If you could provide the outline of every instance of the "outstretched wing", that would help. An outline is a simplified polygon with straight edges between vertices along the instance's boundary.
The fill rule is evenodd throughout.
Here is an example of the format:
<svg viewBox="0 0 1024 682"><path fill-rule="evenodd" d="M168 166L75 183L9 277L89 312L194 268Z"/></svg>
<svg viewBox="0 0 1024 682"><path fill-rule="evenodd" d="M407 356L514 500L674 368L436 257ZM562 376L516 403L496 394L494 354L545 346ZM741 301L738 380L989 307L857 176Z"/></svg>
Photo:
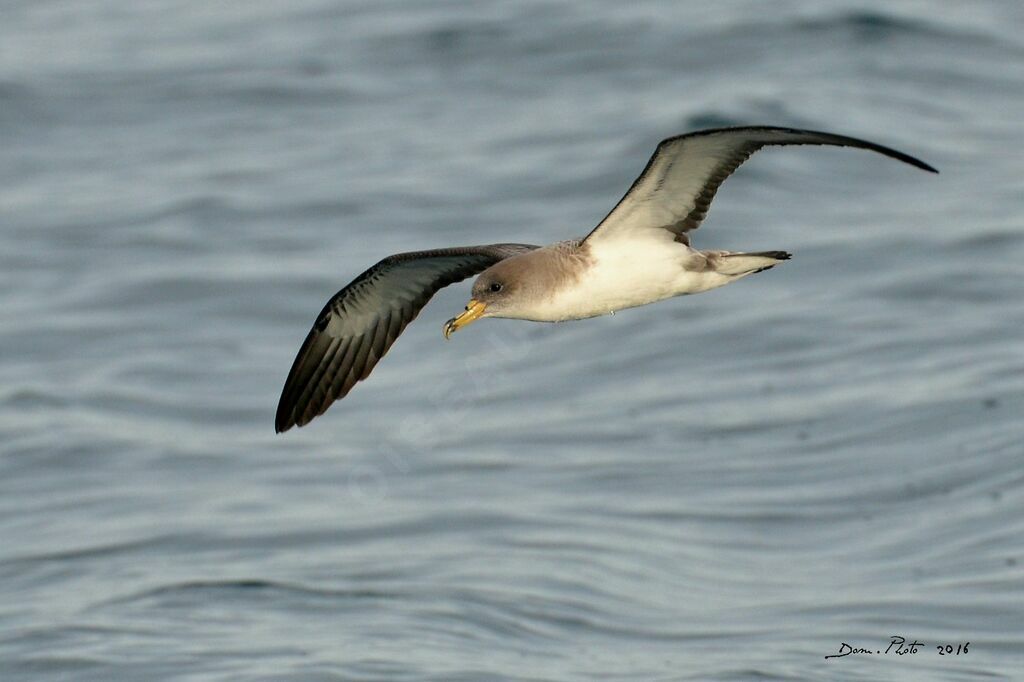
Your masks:
<svg viewBox="0 0 1024 682"><path fill-rule="evenodd" d="M639 236L638 231L667 231L660 234L688 244L687 233L697 228L706 215L712 200L722 182L756 151L768 145L822 145L852 147L874 151L931 172L937 172L933 167L911 156L887 147L855 138L822 132L775 127L756 126L713 129L672 137L661 142L643 171L624 196L598 226L587 236L586 240Z"/></svg>
<svg viewBox="0 0 1024 682"><path fill-rule="evenodd" d="M345 396L358 381L365 379L401 333L439 289L483 271L491 265L513 255L532 250L537 246L517 244L496 244L483 246L462 247L398 254L387 257L363 273L328 301L306 338L293 364L283 389L276 415L276 432L283 432L294 426L303 426L322 413L335 401Z"/></svg>

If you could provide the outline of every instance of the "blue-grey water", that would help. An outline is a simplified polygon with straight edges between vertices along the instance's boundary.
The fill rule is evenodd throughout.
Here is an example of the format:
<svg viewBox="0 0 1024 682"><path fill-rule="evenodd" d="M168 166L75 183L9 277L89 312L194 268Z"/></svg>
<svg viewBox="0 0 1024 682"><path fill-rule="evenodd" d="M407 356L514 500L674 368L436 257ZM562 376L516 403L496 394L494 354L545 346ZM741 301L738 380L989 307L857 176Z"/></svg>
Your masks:
<svg viewBox="0 0 1024 682"><path fill-rule="evenodd" d="M539 2L262 0L248 3L6 0L0 21L0 680L1019 680L1024 662L1024 8L1020 2ZM377 259L396 251L501 241L544 243L585 234L621 196L662 136L732 123L792 125L861 136L917 155L942 170L938 177L863 151L802 147L761 152L724 185L695 246L795 253L785 265L714 292L562 326L486 320L443 342L440 325L466 302L468 286L445 289L420 316L368 380L306 429L273 434L275 404L294 354L325 299ZM897 634L922 643L916 654L861 654L825 661L843 643L879 651ZM940 655L937 646L969 643L967 653Z"/></svg>

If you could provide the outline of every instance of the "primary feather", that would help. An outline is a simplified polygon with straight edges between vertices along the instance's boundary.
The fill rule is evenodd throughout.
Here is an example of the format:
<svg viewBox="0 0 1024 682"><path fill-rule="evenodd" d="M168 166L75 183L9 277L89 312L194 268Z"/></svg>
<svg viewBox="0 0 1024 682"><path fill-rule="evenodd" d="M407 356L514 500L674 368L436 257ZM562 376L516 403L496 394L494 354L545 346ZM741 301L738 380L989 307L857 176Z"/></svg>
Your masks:
<svg viewBox="0 0 1024 682"><path fill-rule="evenodd" d="M302 426L325 411L333 402L345 396L358 381L365 379L402 332L438 290L444 287L479 273L500 260L538 247L520 244L496 244L404 253L387 257L360 275L328 301L307 336L294 361L281 395L275 420L276 432L282 432L296 425Z"/></svg>
<svg viewBox="0 0 1024 682"><path fill-rule="evenodd" d="M654 237L672 238L688 244L687 234L701 224L720 185L749 157L766 145L822 145L861 148L879 153L931 172L937 172L933 167L909 155L875 143L851 137L822 132L776 127L759 126L713 129L667 138L660 143L641 174L619 202L587 237L586 241L636 237L645 232Z"/></svg>

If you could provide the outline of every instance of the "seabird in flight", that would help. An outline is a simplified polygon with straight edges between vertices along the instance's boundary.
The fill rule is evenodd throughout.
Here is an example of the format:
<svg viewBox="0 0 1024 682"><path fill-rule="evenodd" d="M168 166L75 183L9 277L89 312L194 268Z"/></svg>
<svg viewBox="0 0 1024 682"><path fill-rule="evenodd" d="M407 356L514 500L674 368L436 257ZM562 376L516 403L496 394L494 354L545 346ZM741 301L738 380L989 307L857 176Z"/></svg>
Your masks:
<svg viewBox="0 0 1024 682"><path fill-rule="evenodd" d="M691 247L689 233L700 226L721 183L755 152L769 145L828 145L871 150L933 173L938 171L918 159L882 145L842 135L787 128L758 126L711 129L663 139L635 182L605 218L583 239L566 240L542 247L523 244L499 244L448 248L391 255L364 272L327 302L299 350L282 391L276 415L276 432L307 424L366 377L402 332L439 289L477 274L466 310L444 324L445 338L483 316L550 322L584 319L677 296L710 290L762 271L790 258L786 251L751 252L703 251Z"/></svg>

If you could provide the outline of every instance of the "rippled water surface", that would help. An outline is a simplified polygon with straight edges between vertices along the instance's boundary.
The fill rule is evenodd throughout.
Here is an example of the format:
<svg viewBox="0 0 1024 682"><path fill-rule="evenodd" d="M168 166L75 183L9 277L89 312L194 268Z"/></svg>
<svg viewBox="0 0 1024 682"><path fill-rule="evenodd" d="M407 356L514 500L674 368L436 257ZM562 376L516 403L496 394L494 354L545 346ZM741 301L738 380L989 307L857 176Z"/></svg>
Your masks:
<svg viewBox="0 0 1024 682"><path fill-rule="evenodd" d="M0 15L0 680L484 680L1015 679L1024 668L1024 9L1019 2L469 2L266 0L247 3L9 0ZM365 384L307 428L274 435L273 409L294 354L323 301L363 269L393 251L500 241L546 242L585 234L623 193L661 137L703 127L755 123L828 129L889 144L938 166L937 177L862 151L798 147L760 153L724 186L694 245L741 250L790 249L795 258L781 267L717 291L583 322L549 325L487 320L443 343L440 325L465 303L466 285L441 292ZM826 661L843 643L878 651L896 634L924 643L918 654L864 654ZM968 654L940 656L935 646L968 642Z"/></svg>

